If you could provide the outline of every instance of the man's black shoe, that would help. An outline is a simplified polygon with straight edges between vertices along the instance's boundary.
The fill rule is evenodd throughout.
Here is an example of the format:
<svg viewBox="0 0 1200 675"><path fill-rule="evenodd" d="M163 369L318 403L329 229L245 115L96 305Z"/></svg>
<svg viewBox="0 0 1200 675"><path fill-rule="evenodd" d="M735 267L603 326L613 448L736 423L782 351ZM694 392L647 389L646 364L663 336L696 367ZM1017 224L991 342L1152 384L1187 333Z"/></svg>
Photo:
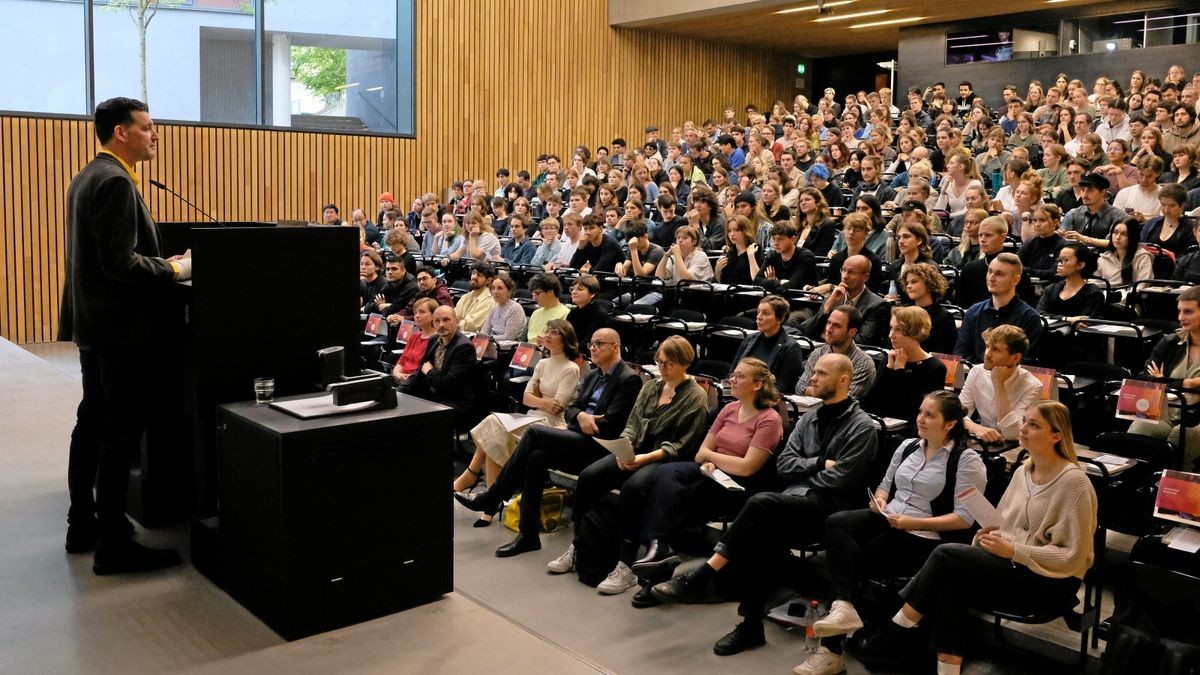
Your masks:
<svg viewBox="0 0 1200 675"><path fill-rule="evenodd" d="M92 571L97 575L109 575L150 571L170 567L181 563L182 559L175 549L152 549L131 541L124 541L118 544L101 546L96 549Z"/></svg>
<svg viewBox="0 0 1200 675"><path fill-rule="evenodd" d="M98 538L98 527L94 519L88 519L83 521L69 522L66 535L65 548L66 552L72 554L84 553L95 549Z"/></svg>
<svg viewBox="0 0 1200 675"><path fill-rule="evenodd" d="M529 536L520 532L511 542L496 549L495 555L502 558L515 556L527 552L541 550L540 539L537 535Z"/></svg>
<svg viewBox="0 0 1200 675"><path fill-rule="evenodd" d="M705 603L708 594L709 584L708 576L698 572L705 567L701 567L662 583L657 584L651 587L651 591L654 597L665 603Z"/></svg>
<svg viewBox="0 0 1200 675"><path fill-rule="evenodd" d="M651 591L653 584L646 584L640 588L638 592L633 597L631 603L634 608L647 608L660 605L661 601L656 598Z"/></svg>
<svg viewBox="0 0 1200 675"><path fill-rule="evenodd" d="M747 649L765 645L765 639L762 622L743 621L730 632L717 641L714 645L713 650L716 655L723 656L737 654Z"/></svg>

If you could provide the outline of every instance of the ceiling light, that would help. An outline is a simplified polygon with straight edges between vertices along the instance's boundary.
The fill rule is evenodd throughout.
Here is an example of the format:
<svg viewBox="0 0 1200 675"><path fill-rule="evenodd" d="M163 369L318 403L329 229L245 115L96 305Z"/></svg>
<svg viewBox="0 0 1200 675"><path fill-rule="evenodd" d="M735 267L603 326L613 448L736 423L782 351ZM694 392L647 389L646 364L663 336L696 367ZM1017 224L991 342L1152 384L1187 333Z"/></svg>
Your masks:
<svg viewBox="0 0 1200 675"><path fill-rule="evenodd" d="M837 21L881 14L892 11L888 9L879 9L852 13L843 15L823 17L818 19L813 20L813 22L822 22Z"/></svg>
<svg viewBox="0 0 1200 675"><path fill-rule="evenodd" d="M875 27L920 21L927 19L929 17L909 17L911 18L897 19L851 25L850 28L854 29Z"/></svg>
<svg viewBox="0 0 1200 675"><path fill-rule="evenodd" d="M787 9L775 12L775 14L787 14L808 11L815 11L823 7L827 8L847 5L857 1L855 0L837 0L833 2L826 2L819 5L812 5Z"/></svg>
<svg viewBox="0 0 1200 675"><path fill-rule="evenodd" d="M948 37L947 41L961 40L976 39L990 37L986 34L979 34L981 35L960 36L952 37Z"/></svg>

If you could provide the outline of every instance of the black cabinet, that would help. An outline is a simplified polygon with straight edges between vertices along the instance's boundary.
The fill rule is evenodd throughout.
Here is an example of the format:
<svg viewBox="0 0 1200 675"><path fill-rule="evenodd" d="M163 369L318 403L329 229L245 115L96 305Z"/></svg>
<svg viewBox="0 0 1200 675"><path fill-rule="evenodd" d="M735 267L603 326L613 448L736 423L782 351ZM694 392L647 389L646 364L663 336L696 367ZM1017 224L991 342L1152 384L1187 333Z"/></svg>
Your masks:
<svg viewBox="0 0 1200 675"><path fill-rule="evenodd" d="M205 554L194 561L196 566L286 639L294 639L372 618L435 599L452 590L451 420L451 409L400 393L398 408L304 421L264 405L237 403L222 405L217 409L218 517L198 523L197 538L206 539Z"/></svg>

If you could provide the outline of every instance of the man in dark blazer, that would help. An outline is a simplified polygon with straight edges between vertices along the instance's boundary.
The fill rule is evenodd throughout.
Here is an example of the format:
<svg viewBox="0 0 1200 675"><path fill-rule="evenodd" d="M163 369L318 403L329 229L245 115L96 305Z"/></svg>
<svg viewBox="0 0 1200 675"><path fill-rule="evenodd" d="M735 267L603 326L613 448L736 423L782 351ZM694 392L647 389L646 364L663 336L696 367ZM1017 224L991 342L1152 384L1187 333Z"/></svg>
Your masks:
<svg viewBox="0 0 1200 675"><path fill-rule="evenodd" d="M472 510L490 513L519 489L522 493L519 534L513 541L497 549L497 557L508 557L541 548L539 537L542 490L548 467L576 474L607 453L593 438L616 439L623 430L642 385L641 377L620 359L621 347L619 335L612 328L601 328L594 333L588 346L594 369L580 381L577 399L563 412L569 428L557 429L542 425L529 426L491 488L473 498L456 493L455 498Z"/></svg>
<svg viewBox="0 0 1200 675"><path fill-rule="evenodd" d="M155 388L152 379L169 375L155 372L161 364L154 338L165 315L164 309L170 283L191 277L191 257L161 258L159 232L137 188L139 181L134 165L155 158L159 134L145 104L129 98L114 98L97 105L94 128L103 150L73 178L67 196L67 261L59 338L73 341L79 346L83 391L70 446L68 481L71 501L65 550L77 554L95 549L93 571L99 575L160 569L181 562L177 551L150 549L132 541L133 530L124 514L131 465L139 450Z"/></svg>
<svg viewBox="0 0 1200 675"><path fill-rule="evenodd" d="M480 416L476 403L477 382L472 381L477 371L478 360L473 342L459 331L459 320L452 306L443 305L434 310L433 323L438 337L428 344L424 358L418 370L400 385L400 391L455 408L456 427L467 430L477 422Z"/></svg>
<svg viewBox="0 0 1200 675"><path fill-rule="evenodd" d="M872 263L865 256L856 255L848 258L842 264L842 282L831 290L821 310L799 326L802 333L809 338L820 340L830 313L841 305L855 306L863 316L863 325L853 340L859 344L883 346L890 329L891 304L882 297L870 290L866 285L871 276Z"/></svg>

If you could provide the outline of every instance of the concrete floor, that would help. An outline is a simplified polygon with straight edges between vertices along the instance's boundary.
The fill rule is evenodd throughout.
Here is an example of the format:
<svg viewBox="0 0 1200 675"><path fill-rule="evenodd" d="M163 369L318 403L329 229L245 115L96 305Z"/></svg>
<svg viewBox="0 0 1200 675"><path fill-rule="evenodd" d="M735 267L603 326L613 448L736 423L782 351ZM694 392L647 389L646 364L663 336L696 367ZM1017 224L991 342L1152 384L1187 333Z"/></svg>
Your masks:
<svg viewBox="0 0 1200 675"><path fill-rule="evenodd" d="M513 536L499 524L480 529L469 527L476 515L456 509L455 592L423 607L295 642L285 642L190 566L149 574L104 578L92 576L89 556L68 556L62 549L66 508L66 449L80 392L77 355L72 345L35 345L22 349L0 339L0 595L0 672L106 673L184 671L223 673L304 672L562 672L786 672L803 659L803 637L769 624L767 647L723 659L711 654L711 644L738 621L733 604L634 610L629 605L630 594L605 598L570 577L547 577L543 565L566 548L568 532L543 536L543 551L504 560L493 558L492 550ZM1063 672L1062 662L1012 653L981 643L968 662L967 674ZM1039 639L1023 642L1066 661L1068 653L1044 641L1071 646L1078 638L1061 627L1029 631ZM186 548L187 536L180 528L141 533L146 542ZM849 663L849 673L868 672L856 663Z"/></svg>

